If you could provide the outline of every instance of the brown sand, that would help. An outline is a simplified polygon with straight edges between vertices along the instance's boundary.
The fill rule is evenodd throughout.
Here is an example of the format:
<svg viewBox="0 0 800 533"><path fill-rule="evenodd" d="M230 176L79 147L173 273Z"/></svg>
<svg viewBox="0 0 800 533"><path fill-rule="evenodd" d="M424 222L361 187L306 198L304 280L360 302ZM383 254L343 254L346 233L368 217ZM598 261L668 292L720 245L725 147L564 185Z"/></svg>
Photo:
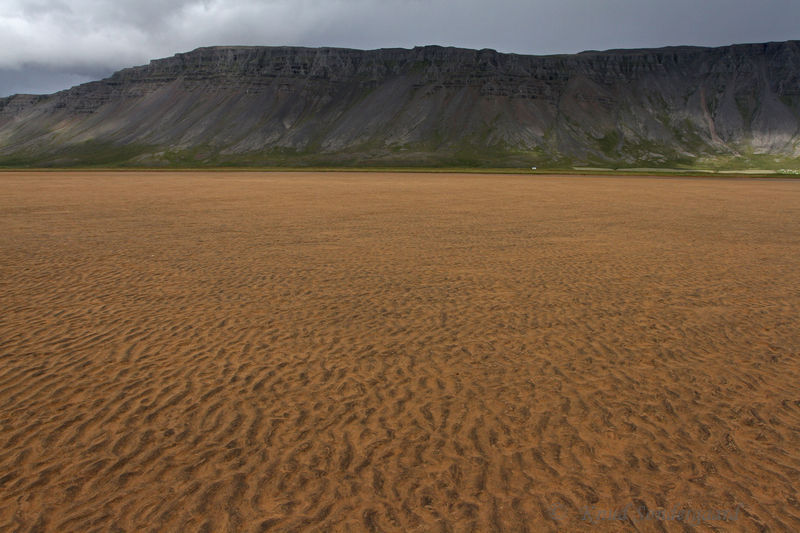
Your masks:
<svg viewBox="0 0 800 533"><path fill-rule="evenodd" d="M313 173L5 173L0 182L0 531L542 531L625 530L710 531L800 531L800 181L752 180ZM653 511L730 511L692 524L656 514L641 518L642 505ZM585 519L628 506L627 521Z"/></svg>

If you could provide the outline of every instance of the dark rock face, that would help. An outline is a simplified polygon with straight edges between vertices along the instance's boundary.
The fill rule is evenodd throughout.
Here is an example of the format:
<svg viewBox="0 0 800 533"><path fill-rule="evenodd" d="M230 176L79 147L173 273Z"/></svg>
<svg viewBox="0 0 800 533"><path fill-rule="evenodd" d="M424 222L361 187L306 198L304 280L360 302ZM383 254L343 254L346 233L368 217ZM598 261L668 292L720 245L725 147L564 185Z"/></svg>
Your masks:
<svg viewBox="0 0 800 533"><path fill-rule="evenodd" d="M648 50L621 50L554 56L530 56L440 47L363 51L331 48L231 47L204 48L117 72L109 78L46 96L17 95L0 100L0 164L151 164L174 163L199 164L370 163L477 164L666 164L747 153L800 157L800 42L791 41L712 48L678 47Z"/></svg>

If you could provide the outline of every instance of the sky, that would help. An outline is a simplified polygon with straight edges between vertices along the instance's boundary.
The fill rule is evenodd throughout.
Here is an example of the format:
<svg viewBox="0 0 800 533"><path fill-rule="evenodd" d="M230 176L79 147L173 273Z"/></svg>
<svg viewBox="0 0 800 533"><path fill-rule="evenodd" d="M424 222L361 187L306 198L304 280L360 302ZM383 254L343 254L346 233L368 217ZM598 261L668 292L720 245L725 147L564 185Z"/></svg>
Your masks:
<svg viewBox="0 0 800 533"><path fill-rule="evenodd" d="M15 93L45 94L110 75L113 71L200 47L217 45L324 46L370 49L434 44L528 54L574 53L579 51L683 45L721 46L726 44L800 39L800 0L309 0L0 0L0 97Z"/></svg>

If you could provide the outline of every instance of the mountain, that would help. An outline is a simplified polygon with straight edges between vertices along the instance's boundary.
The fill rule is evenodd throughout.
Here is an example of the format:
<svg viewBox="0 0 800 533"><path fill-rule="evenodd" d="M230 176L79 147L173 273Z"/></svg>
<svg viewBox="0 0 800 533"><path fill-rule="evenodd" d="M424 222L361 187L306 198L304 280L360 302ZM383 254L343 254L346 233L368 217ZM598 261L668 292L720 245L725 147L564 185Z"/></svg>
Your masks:
<svg viewBox="0 0 800 533"><path fill-rule="evenodd" d="M715 48L683 47L637 50L590 51L572 55L533 56L433 46L365 51L330 48L210 46L120 71L103 80L84 84L48 96L18 95L0 99L0 166L137 165L377 165L572 166L681 166L735 164L798 164L800 156L800 41L736 45Z"/></svg>

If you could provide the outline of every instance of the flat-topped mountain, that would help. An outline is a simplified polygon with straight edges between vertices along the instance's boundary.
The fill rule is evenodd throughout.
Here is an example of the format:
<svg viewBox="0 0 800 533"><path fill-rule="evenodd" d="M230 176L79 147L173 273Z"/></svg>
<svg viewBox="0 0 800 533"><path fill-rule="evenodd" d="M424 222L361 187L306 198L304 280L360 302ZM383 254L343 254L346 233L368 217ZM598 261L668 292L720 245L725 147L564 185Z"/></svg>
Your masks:
<svg viewBox="0 0 800 533"><path fill-rule="evenodd" d="M366 51L330 48L210 46L116 72L111 77L46 96L18 95L0 99L0 165L206 165L401 164L503 166L529 165L676 166L743 160L793 162L800 156L800 41L737 45L715 48L677 47L643 50L616 50L568 55L532 56L434 46Z"/></svg>

